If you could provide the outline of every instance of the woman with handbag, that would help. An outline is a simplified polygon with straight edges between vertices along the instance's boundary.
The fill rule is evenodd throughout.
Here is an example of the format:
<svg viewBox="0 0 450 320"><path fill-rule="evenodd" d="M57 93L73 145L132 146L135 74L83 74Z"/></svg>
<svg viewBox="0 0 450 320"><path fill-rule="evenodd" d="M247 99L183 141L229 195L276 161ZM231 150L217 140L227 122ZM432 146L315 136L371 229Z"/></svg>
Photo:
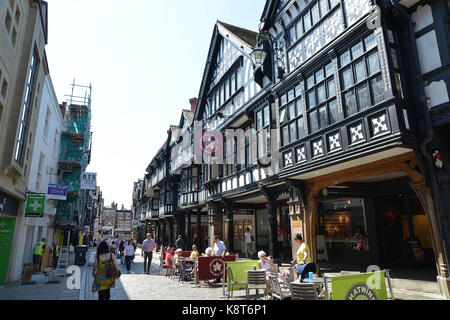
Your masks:
<svg viewBox="0 0 450 320"><path fill-rule="evenodd" d="M96 259L93 268L93 272L94 282L92 288L93 292L98 292L99 300L110 300L110 289L115 287L115 279L120 277L120 272L118 268L116 257L110 252L108 244L104 241L99 244L97 251Z"/></svg>

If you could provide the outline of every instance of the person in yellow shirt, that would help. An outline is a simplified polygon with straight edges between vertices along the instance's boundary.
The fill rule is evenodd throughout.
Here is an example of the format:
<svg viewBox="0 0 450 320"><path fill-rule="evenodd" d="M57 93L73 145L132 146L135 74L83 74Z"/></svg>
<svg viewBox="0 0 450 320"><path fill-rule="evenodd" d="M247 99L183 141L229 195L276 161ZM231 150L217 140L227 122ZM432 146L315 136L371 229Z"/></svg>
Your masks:
<svg viewBox="0 0 450 320"><path fill-rule="evenodd" d="M191 260L193 260L199 256L199 251L198 253L197 248L195 244L192 247L192 251L190 257Z"/></svg>
<svg viewBox="0 0 450 320"><path fill-rule="evenodd" d="M306 266L310 263L312 263L309 246L303 241L303 239L302 235L298 234L297 234L295 238L295 242L299 245L299 248L297 252L297 267L298 275L300 278L304 271Z"/></svg>
<svg viewBox="0 0 450 320"><path fill-rule="evenodd" d="M297 252L297 263L300 264L307 264L313 261L311 259L309 246L304 242L303 241L302 235L298 234L297 233L295 240L295 241L299 246L299 248Z"/></svg>

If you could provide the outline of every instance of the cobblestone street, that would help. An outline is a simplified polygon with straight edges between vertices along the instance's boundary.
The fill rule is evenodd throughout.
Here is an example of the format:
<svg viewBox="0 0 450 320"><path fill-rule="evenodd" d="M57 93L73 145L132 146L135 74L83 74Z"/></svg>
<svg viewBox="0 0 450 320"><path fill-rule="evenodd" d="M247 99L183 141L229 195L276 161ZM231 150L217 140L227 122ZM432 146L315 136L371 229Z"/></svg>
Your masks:
<svg viewBox="0 0 450 320"><path fill-rule="evenodd" d="M152 261L151 271L151 275L143 274L143 259L140 254L140 249L137 249L135 260L131 268L131 274L126 274L126 270L125 265L119 265L122 275L116 283L116 288L111 290L111 300L227 300L220 297L223 292L222 284L217 284L212 287L208 287L200 283L200 287L195 287L193 281L182 283L178 281L178 278L171 279L158 275L159 267L159 254L155 254ZM87 267L84 288L84 300L98 300L98 293L92 293L91 288L93 280L92 275L92 267ZM233 296L233 300L240 300L245 299L245 290L235 291Z"/></svg>

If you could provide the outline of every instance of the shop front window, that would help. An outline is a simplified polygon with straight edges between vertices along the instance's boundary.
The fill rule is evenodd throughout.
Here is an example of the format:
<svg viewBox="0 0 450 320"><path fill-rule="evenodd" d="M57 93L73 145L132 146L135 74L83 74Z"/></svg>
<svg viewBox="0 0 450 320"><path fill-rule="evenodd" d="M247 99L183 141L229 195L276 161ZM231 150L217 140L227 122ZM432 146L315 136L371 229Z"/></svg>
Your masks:
<svg viewBox="0 0 450 320"><path fill-rule="evenodd" d="M368 241L366 220L364 208L364 203L363 199L357 198L346 198L326 201L322 202L322 209L320 210L317 228L319 235L323 235L328 249L329 256L336 257L340 260L353 256L355 252L359 252L363 254L368 252L369 248Z"/></svg>

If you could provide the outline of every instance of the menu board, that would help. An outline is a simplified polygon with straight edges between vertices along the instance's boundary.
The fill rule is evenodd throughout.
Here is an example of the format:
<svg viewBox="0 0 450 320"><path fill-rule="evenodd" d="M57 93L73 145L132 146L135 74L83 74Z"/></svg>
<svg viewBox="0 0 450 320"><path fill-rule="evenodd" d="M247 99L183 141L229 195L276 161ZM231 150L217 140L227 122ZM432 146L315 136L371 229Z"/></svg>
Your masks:
<svg viewBox="0 0 450 320"><path fill-rule="evenodd" d="M12 218L0 217L0 286L5 284L12 246L14 231L15 227L16 219Z"/></svg>

